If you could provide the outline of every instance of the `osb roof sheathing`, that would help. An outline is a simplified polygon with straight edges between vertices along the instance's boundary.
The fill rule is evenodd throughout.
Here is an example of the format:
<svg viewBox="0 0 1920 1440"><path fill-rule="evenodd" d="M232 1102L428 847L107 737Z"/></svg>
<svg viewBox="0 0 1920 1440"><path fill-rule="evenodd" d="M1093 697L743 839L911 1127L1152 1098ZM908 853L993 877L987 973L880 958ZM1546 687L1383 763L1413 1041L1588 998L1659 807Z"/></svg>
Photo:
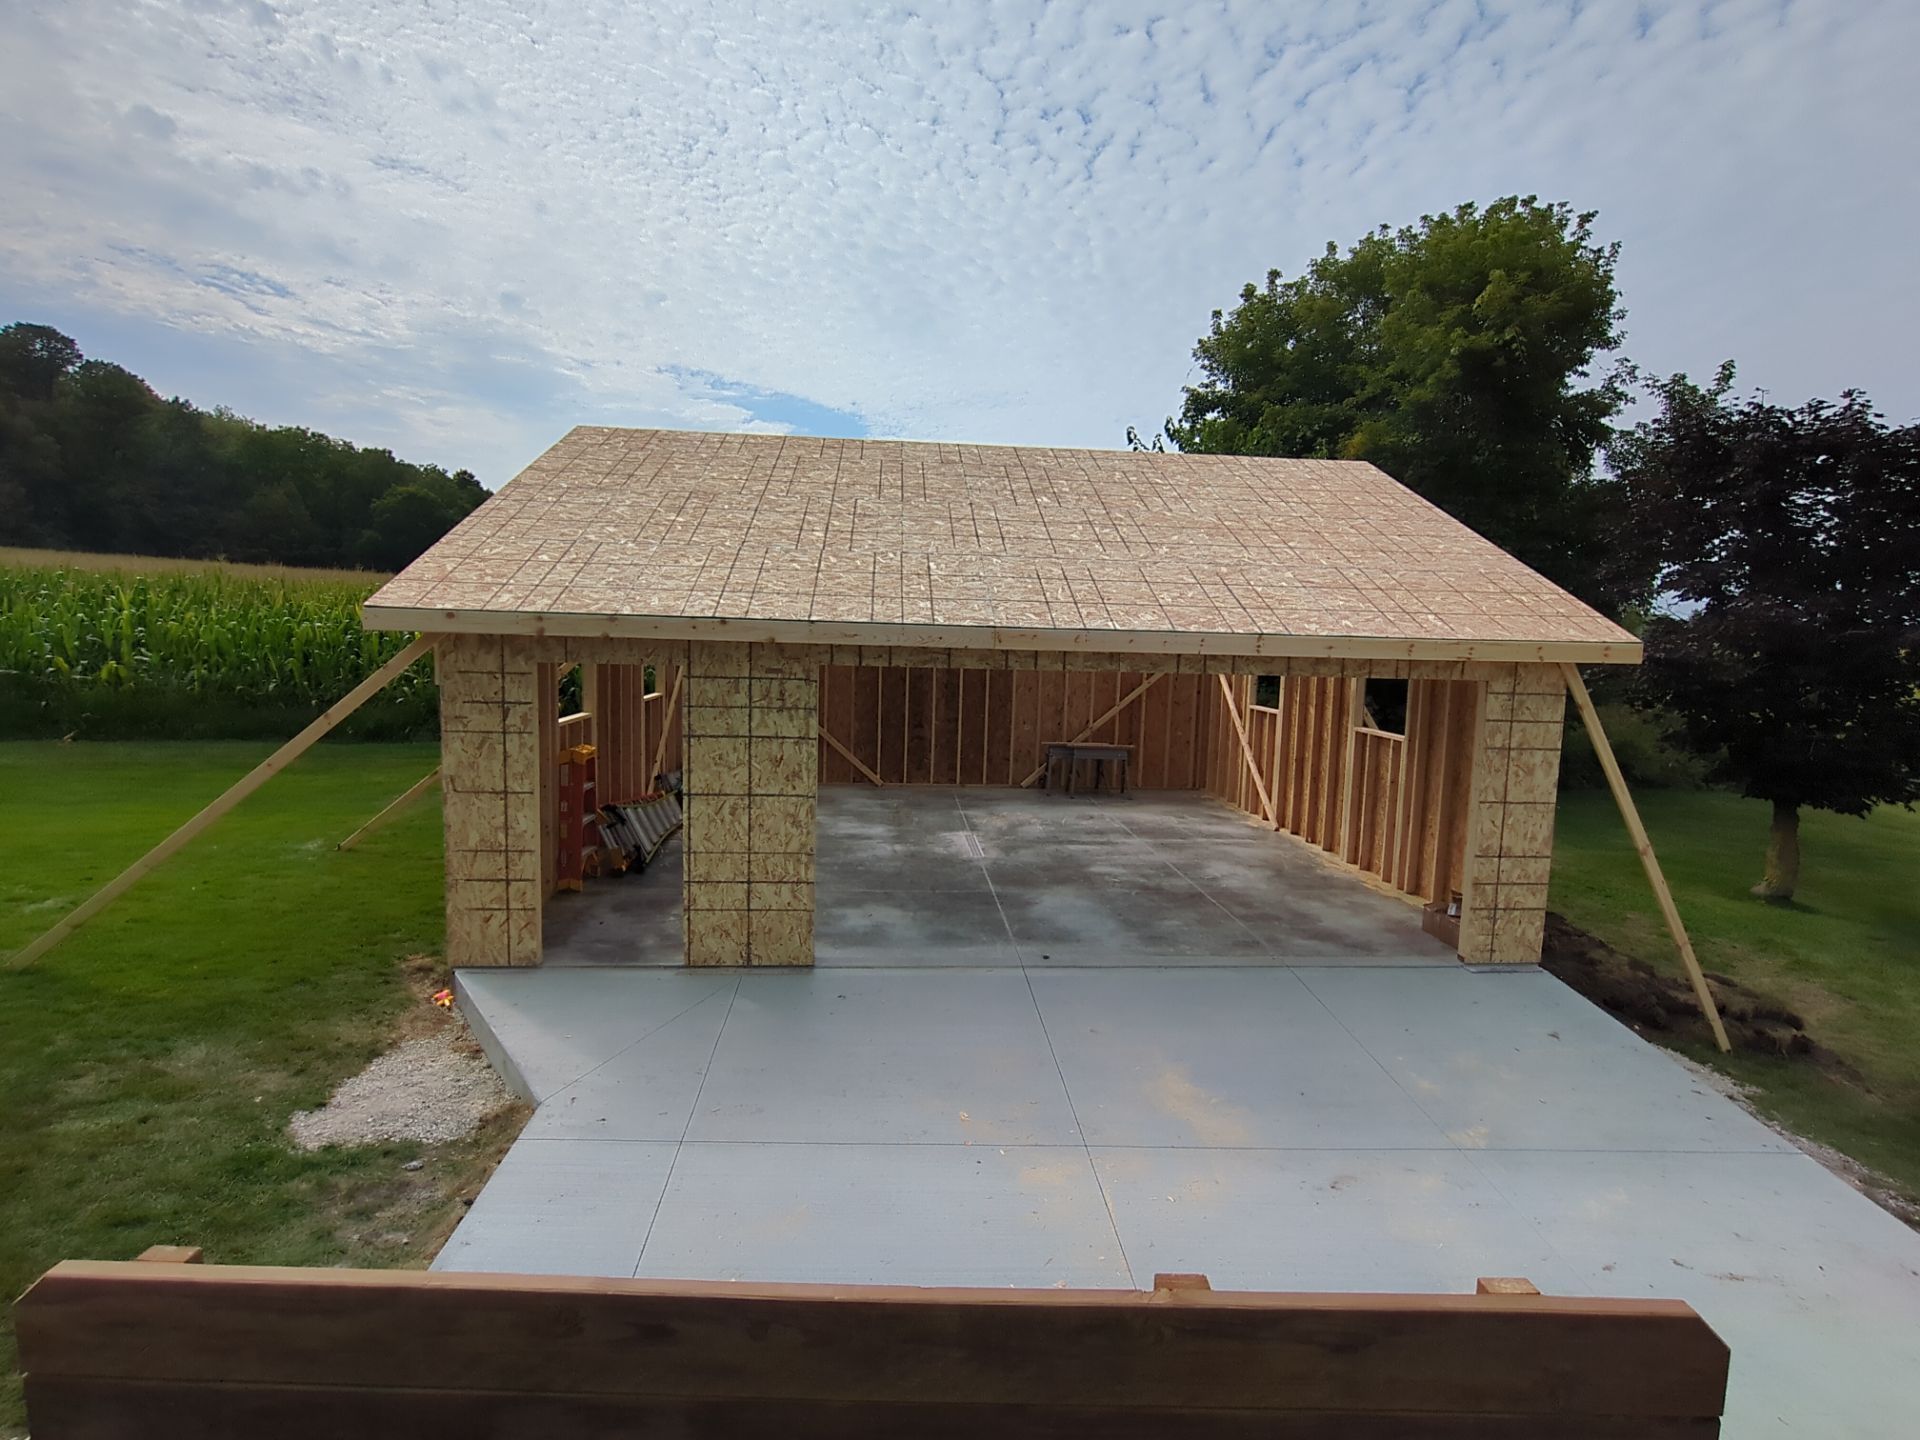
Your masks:
<svg viewBox="0 0 1920 1440"><path fill-rule="evenodd" d="M1367 463L848 440L582 427L572 431L366 602L370 628L988 648L1404 658L1637 661L1633 637Z"/></svg>

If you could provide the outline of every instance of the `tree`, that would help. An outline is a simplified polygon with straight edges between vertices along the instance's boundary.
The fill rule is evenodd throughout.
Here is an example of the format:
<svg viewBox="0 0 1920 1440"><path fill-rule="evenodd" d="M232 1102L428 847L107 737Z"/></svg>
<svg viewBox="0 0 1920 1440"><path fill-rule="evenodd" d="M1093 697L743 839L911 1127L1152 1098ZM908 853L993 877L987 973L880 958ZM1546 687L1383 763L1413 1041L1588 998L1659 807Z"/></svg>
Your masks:
<svg viewBox="0 0 1920 1440"><path fill-rule="evenodd" d="M50 410L49 427L59 443L63 470L59 495L50 499L64 519L67 543L88 550L127 551L134 547L128 512L147 478L144 425L163 403L139 376L112 362L89 358L59 379Z"/></svg>
<svg viewBox="0 0 1920 1440"><path fill-rule="evenodd" d="M1167 420L1166 435L1183 451L1368 460L1577 594L1610 607L1635 589L1633 578L1602 574L1609 515L1618 502L1617 486L1594 472L1594 458L1624 397L1613 376L1588 385L1596 356L1617 346L1620 311L1613 280L1618 247L1594 242L1591 214L1511 196L1481 209L1471 204L1396 231L1381 226L1342 254L1334 244L1292 281L1270 271L1264 289L1248 284L1231 315L1217 311L1194 352L1205 381L1186 390L1180 418Z"/></svg>
<svg viewBox="0 0 1920 1440"><path fill-rule="evenodd" d="M371 525L361 539L356 558L357 563L376 570L396 570L403 567L456 524L467 511L446 497L418 484L396 486L372 506Z"/></svg>
<svg viewBox="0 0 1920 1440"><path fill-rule="evenodd" d="M0 543L200 557L223 556L300 565L350 566L360 555L377 554L382 569L403 566L483 500L487 493L470 472L404 462L385 449L365 449L309 429L261 426L222 408L204 412L182 398L162 399L138 376L111 362L84 359L77 343L48 326L19 323L0 327Z"/></svg>
<svg viewBox="0 0 1920 1440"><path fill-rule="evenodd" d="M26 400L45 402L51 399L58 380L75 369L83 360L79 346L70 338L49 326L18 322L0 328L0 388Z"/></svg>
<svg viewBox="0 0 1920 1440"><path fill-rule="evenodd" d="M1679 734L1695 751L1714 757L1713 777L1773 805L1764 877L1753 893L1772 900L1790 900L1799 881L1799 811L1808 807L1861 817L1878 805L1920 801L1920 426L1889 427L1859 392L1789 410L1758 399L1731 401L1734 368L1728 363L1706 389L1680 376L1648 386L1661 411L1617 440L1610 457L1630 500L1632 524L1671 603L1646 628L1641 694L1675 719Z"/></svg>

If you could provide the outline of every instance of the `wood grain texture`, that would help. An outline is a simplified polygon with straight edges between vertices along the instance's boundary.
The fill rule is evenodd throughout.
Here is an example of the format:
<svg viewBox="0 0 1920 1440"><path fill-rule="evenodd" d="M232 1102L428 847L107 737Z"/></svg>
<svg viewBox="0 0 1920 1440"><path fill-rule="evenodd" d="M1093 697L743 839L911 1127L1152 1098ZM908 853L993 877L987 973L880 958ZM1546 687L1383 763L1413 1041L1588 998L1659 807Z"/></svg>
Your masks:
<svg viewBox="0 0 1920 1440"><path fill-rule="evenodd" d="M577 427L368 600L363 612L369 626L462 632L645 636L763 643L944 645L971 649L1128 648L1166 653L1638 661L1636 639L1366 462L945 445Z"/></svg>
<svg viewBox="0 0 1920 1440"><path fill-rule="evenodd" d="M437 764L433 769L370 818L336 846L338 850L345 851L353 849L364 839L382 828L427 791L437 785L440 779L440 768Z"/></svg>
<svg viewBox="0 0 1920 1440"><path fill-rule="evenodd" d="M67 1262L40 1279L15 1311L36 1440L131 1434L126 1416L202 1416L195 1434L252 1434L453 1433L452 1422L482 1425L476 1433L607 1434L623 1419L643 1434L959 1434L967 1426L1014 1435L1709 1435L1723 1405L1729 1352L1712 1330L1681 1302L1512 1295L1304 1295L1175 1290L1144 1292L781 1285ZM545 1427L498 1429L487 1406Z"/></svg>
<svg viewBox="0 0 1920 1440"><path fill-rule="evenodd" d="M984 671L947 666L827 665L821 671L821 783L1007 785L1031 784L1044 771L1043 746L1047 741L1069 739L1129 746L1133 753L1129 785L1137 789L1197 789L1206 735L1192 725L1199 690L1215 682L1201 674L1042 670ZM1172 710L1152 703L1159 693L1180 693L1182 702ZM1180 726L1177 737L1166 734L1170 722Z"/></svg>
<svg viewBox="0 0 1920 1440"><path fill-rule="evenodd" d="M1472 770L1477 679L1429 675L1409 680L1408 733L1388 732L1366 723L1362 677L1338 672L1281 674L1278 706L1252 705L1249 677L1224 678L1210 698L1216 751L1202 773L1202 787L1229 804L1262 818L1413 899L1442 904L1461 881ZM1511 682L1515 667L1489 667L1494 676ZM1243 725L1249 742L1240 750L1238 731ZM1240 758L1240 764L1221 763L1225 754ZM1269 811L1258 780L1272 797Z"/></svg>
<svg viewBox="0 0 1920 1440"><path fill-rule="evenodd" d="M412 1440L722 1440L979 1440L983 1436L1039 1440L1713 1440L1721 1431L1714 1417L1313 1412L1258 1409L1008 1405L942 1401L909 1404L754 1399L722 1401L591 1395L534 1395L451 1388L377 1390L51 1378L27 1383L36 1440L150 1440L160 1432L177 1440L339 1440L343 1437L405 1436ZM155 1415L166 1415L165 1431L154 1428Z"/></svg>

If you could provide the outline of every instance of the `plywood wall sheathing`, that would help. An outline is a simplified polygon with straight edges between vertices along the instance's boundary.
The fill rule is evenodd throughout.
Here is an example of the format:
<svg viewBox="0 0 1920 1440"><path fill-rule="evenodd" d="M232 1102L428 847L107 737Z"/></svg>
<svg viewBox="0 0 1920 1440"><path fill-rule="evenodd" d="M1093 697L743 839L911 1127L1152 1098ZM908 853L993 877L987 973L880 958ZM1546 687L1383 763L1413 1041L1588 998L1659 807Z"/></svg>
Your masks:
<svg viewBox="0 0 1920 1440"><path fill-rule="evenodd" d="M689 647L685 688L683 892L688 965L808 966L813 960L815 809L818 780L819 668L813 657L793 655L777 645L701 643Z"/></svg>
<svg viewBox="0 0 1920 1440"><path fill-rule="evenodd" d="M1515 665L1503 679L1486 684L1475 733L1460 939L1461 957L1478 964L1536 963L1541 953L1554 828L1557 779L1566 694L1564 676L1552 665Z"/></svg>
<svg viewBox="0 0 1920 1440"><path fill-rule="evenodd" d="M436 670L440 691L446 868L446 957L453 966L534 965L540 961L542 894L539 715L554 699L540 688L537 648L516 636L447 636L438 647Z"/></svg>

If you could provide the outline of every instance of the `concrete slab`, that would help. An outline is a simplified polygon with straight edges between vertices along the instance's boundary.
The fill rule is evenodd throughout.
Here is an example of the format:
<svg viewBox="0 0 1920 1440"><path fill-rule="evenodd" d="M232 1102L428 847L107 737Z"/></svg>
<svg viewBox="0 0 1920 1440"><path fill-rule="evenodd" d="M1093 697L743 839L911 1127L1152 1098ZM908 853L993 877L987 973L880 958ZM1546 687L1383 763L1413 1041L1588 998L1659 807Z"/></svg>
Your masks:
<svg viewBox="0 0 1920 1440"><path fill-rule="evenodd" d="M608 1061L652 1030L718 993L730 992L737 978L732 973L674 968L670 970L465 969L455 974L456 997L477 1039L510 1086L525 1098L542 1101Z"/></svg>
<svg viewBox="0 0 1920 1440"><path fill-rule="evenodd" d="M828 890L819 896L815 920L815 963L820 966L907 965L1018 966L1021 958L1012 941L998 901L976 865L977 890L946 889Z"/></svg>
<svg viewBox="0 0 1920 1440"><path fill-rule="evenodd" d="M1567 1005L1567 988L1541 970L1481 977L1459 967L1407 973L1356 969L1297 970L1302 981L1459 1147L1471 1149L1630 1150L1789 1150L1787 1143L1591 1004Z"/></svg>
<svg viewBox="0 0 1920 1440"><path fill-rule="evenodd" d="M1454 1150L1096 1149L1093 1160L1136 1275L1162 1271L1207 1273L1215 1289L1460 1292L1463 1275L1522 1274L1548 1293L1581 1294L1591 1290L1467 1157Z"/></svg>
<svg viewBox="0 0 1920 1440"><path fill-rule="evenodd" d="M582 891L558 893L547 901L543 918L544 963L550 966L589 965L636 965L681 966L683 958L681 837L677 834L666 841L653 863L641 872L593 880Z"/></svg>
<svg viewBox="0 0 1920 1440"><path fill-rule="evenodd" d="M905 985L899 972L866 970L744 974L687 1136L694 1140L763 1140L827 1143L1079 1144L1078 1127L1027 981L1018 970L942 969L913 974Z"/></svg>
<svg viewBox="0 0 1920 1440"><path fill-rule="evenodd" d="M676 1155L677 1145L589 1140L523 1138L511 1148L431 1267L436 1270L569 1275L632 1275Z"/></svg>
<svg viewBox="0 0 1920 1440"><path fill-rule="evenodd" d="M820 965L1227 965L1283 963L1456 964L1450 949L1422 933L1417 908L1376 891L1293 838L1275 834L1207 796L1185 791L1069 797L1027 791L914 787L831 787L820 794L817 820L815 953ZM643 875L588 881L585 891L549 901L545 938L547 966L678 965L682 943L679 851L676 839Z"/></svg>
<svg viewBox="0 0 1920 1440"><path fill-rule="evenodd" d="M545 1096L524 1133L529 1137L678 1142L686 1132L736 986L718 984L697 1000L641 1032L633 1042L569 1084Z"/></svg>
<svg viewBox="0 0 1920 1440"><path fill-rule="evenodd" d="M1609 1154L1511 1151L1474 1155L1474 1164L1503 1192L1595 1293L1670 1296L1685 1299L1710 1319L1733 1350L1727 1436L1780 1433L1841 1437L1887 1437L1920 1431L1920 1237L1799 1153Z"/></svg>
<svg viewBox="0 0 1920 1440"><path fill-rule="evenodd" d="M1391 1148L1453 1150L1448 1138L1293 974L1274 969L1032 971L1033 990L1086 1140L1092 1146L1315 1148Z"/></svg>
<svg viewBox="0 0 1920 1440"><path fill-rule="evenodd" d="M1331 862L1296 844L1228 844L1204 832L1188 843L1168 846L1170 867L1197 887L1277 958L1292 964L1388 958L1402 962L1458 965L1453 949L1421 931L1418 914L1403 901L1329 868Z"/></svg>
<svg viewBox="0 0 1920 1440"><path fill-rule="evenodd" d="M546 1102L435 1264L448 1269L938 1284L1144 1285L1156 1269L1201 1270L1221 1286L1466 1291L1478 1274L1525 1274L1550 1291L1687 1298L1734 1346L1727 1435L1900 1436L1912 1430L1920 1359L1920 1239L1548 975L1461 969L1243 968L1225 969L820 969L803 974L618 971L463 972L459 991L475 1027L546 1084ZM684 1113L685 1138L638 1141L581 1136L668 1135Z"/></svg>
<svg viewBox="0 0 1920 1440"><path fill-rule="evenodd" d="M1096 889L1093 884L1066 879L1050 883L1023 883L999 895L1000 907L1023 962L1030 965L1077 964L1135 964L1182 960L1237 958L1271 962L1274 956L1261 941L1199 889L1175 874L1166 871L1131 885L1111 884Z"/></svg>
<svg viewBox="0 0 1920 1440"><path fill-rule="evenodd" d="M717 1144L689 1143L683 1148L639 1267L640 1275L788 1282L901 1283L921 1285L1133 1288L1133 1283L1087 1154L1081 1146Z"/></svg>

